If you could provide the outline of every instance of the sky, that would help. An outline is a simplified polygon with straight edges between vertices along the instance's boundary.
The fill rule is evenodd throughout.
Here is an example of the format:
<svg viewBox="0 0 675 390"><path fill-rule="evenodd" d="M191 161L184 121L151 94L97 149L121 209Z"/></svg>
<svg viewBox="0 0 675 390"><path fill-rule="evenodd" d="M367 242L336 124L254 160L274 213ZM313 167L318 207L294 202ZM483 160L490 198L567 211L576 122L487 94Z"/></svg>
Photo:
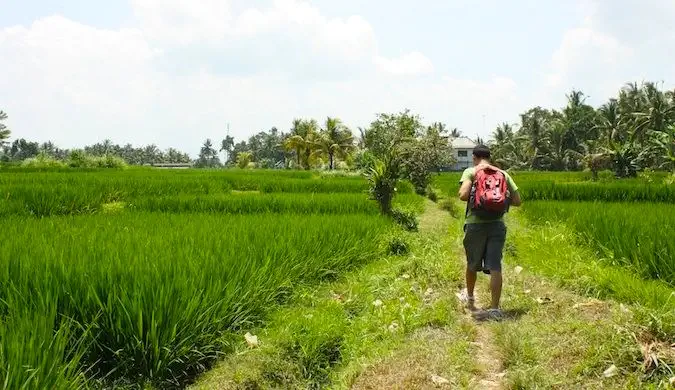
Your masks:
<svg viewBox="0 0 675 390"><path fill-rule="evenodd" d="M273 127L287 132L294 118L313 118L322 123L327 116L338 117L353 130L370 125L377 113L395 113L408 108L426 123L441 121L471 137L488 138L499 122L517 123L519 114L534 106L562 108L571 89L583 90L590 104L601 105L627 82L655 81L668 89L675 87L675 65L671 62L675 47L675 0L486 0L478 1L462 0L189 0L0 0L0 110L6 111L13 138L53 142L62 147L80 147L107 139L117 143L178 148L195 156L206 137L217 143L229 132L237 141Z"/></svg>

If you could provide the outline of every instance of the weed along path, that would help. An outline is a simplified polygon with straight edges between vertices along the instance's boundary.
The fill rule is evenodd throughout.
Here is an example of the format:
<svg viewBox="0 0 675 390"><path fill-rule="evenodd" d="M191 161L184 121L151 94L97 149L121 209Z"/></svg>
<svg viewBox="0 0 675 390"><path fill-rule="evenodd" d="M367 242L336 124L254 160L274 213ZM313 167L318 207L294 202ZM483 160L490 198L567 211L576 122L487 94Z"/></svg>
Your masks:
<svg viewBox="0 0 675 390"><path fill-rule="evenodd" d="M416 233L400 233L408 249L407 255L385 256L330 283L305 288L294 294L289 304L278 311L263 329L248 329L248 344L243 337L233 353L195 383L192 388L207 389L327 388L334 389L518 389L543 388L570 389L667 389L675 354L669 343L650 337L636 314L638 310L631 305L584 296L562 287L560 280L538 274L533 259L543 256L532 245L531 232L517 210L508 216L509 235L505 253L503 306L508 318L498 321L477 321L457 299L455 294L464 287L464 263L462 221L441 209L438 204L427 201ZM476 292L478 308L489 304L488 276L480 274Z"/></svg>

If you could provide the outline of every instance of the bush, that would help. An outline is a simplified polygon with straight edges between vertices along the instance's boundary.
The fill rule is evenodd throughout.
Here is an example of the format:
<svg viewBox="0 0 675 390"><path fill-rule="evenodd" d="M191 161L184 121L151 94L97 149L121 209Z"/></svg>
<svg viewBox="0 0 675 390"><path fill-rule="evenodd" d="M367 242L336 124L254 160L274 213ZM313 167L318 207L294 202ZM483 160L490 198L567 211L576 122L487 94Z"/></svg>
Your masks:
<svg viewBox="0 0 675 390"><path fill-rule="evenodd" d="M375 164L370 170L367 176L370 183L370 187L369 191L372 199L377 201L382 214L387 215L391 214L392 210L392 201L396 191L396 185L398 181L398 174L395 168L395 165L385 163L380 160L376 160Z"/></svg>
<svg viewBox="0 0 675 390"><path fill-rule="evenodd" d="M438 200L438 195L436 191L430 187L429 187L426 192L427 192L427 197L432 201L436 203Z"/></svg>
<svg viewBox="0 0 675 390"><path fill-rule="evenodd" d="M238 168L243 169L244 169L248 168L250 161L251 163L252 157L252 153L248 152L242 152L238 153L236 161Z"/></svg>
<svg viewBox="0 0 675 390"><path fill-rule="evenodd" d="M67 165L73 168L116 168L118 169L127 167L125 160L117 156L111 155L99 156L101 157L92 156L80 150L73 150L70 154Z"/></svg>
<svg viewBox="0 0 675 390"><path fill-rule="evenodd" d="M407 254L410 250L409 245L405 239L400 236L392 236L388 242L388 249L387 247L388 254L396 256L401 256Z"/></svg>
<svg viewBox="0 0 675 390"><path fill-rule="evenodd" d="M448 211L453 218L458 218L462 215L462 211L461 209L457 204L457 203L450 199L445 199L440 205L441 209Z"/></svg>
<svg viewBox="0 0 675 390"><path fill-rule="evenodd" d="M111 155L105 155L107 156L95 157L92 158L94 165L99 168L116 168L118 169L127 167L125 160L119 157Z"/></svg>
<svg viewBox="0 0 675 390"><path fill-rule="evenodd" d="M394 209L391 213L392 217L396 223L402 226L405 230L410 231L418 231L418 222L415 213L411 211L404 210L398 209Z"/></svg>
<svg viewBox="0 0 675 390"><path fill-rule="evenodd" d="M50 156L44 153L40 153L39 155L34 158L27 159L21 163L21 167L36 168L62 168L66 166L65 163Z"/></svg>

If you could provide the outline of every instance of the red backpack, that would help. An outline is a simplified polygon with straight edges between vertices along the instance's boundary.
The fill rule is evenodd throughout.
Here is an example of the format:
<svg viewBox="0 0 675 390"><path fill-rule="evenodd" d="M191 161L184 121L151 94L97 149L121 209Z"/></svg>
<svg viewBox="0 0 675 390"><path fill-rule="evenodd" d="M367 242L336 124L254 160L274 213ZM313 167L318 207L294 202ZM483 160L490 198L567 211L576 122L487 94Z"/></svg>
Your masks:
<svg viewBox="0 0 675 390"><path fill-rule="evenodd" d="M481 170L476 171L474 181L472 185L471 195L467 206L478 218L490 220L497 219L504 215L508 208L507 199L507 188L506 177L502 171L486 168Z"/></svg>

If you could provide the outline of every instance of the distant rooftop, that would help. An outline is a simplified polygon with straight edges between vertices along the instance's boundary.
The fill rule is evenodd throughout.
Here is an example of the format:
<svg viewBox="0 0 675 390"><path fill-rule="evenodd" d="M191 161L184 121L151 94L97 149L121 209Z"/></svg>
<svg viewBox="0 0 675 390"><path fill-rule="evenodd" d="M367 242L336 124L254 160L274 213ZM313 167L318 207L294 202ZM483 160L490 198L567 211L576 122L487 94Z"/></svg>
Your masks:
<svg viewBox="0 0 675 390"><path fill-rule="evenodd" d="M463 136L456 138L449 137L449 141L452 143L452 147L458 149L473 149L473 148L478 145L473 141L467 137Z"/></svg>

